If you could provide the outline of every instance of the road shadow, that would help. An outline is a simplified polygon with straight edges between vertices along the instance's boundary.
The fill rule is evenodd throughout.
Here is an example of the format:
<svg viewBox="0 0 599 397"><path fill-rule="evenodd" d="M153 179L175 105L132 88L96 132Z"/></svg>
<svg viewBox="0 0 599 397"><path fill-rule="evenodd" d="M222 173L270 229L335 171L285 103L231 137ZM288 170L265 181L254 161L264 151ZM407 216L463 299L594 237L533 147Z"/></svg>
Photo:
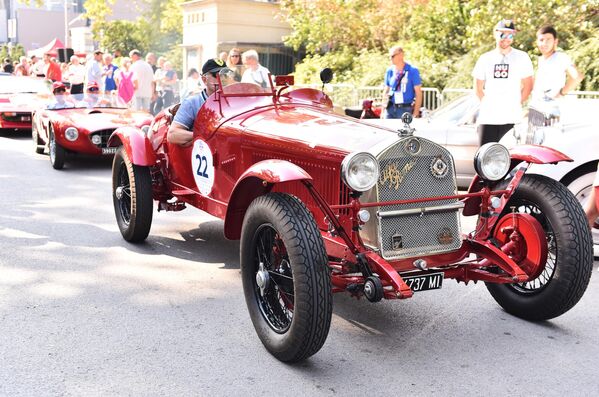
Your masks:
<svg viewBox="0 0 599 397"><path fill-rule="evenodd" d="M8 129L0 129L0 138L7 138L17 140L24 140L31 139L31 130L27 130L23 131L22 130L16 131Z"/></svg>

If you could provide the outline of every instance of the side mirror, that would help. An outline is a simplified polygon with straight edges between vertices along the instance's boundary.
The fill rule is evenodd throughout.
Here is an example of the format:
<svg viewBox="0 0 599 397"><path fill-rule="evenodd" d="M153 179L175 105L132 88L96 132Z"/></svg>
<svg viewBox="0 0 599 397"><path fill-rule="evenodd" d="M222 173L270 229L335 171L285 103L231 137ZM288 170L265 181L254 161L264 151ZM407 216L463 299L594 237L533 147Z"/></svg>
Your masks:
<svg viewBox="0 0 599 397"><path fill-rule="evenodd" d="M333 72L331 68L325 68L321 70L320 74L320 78L323 84L326 84L333 80Z"/></svg>

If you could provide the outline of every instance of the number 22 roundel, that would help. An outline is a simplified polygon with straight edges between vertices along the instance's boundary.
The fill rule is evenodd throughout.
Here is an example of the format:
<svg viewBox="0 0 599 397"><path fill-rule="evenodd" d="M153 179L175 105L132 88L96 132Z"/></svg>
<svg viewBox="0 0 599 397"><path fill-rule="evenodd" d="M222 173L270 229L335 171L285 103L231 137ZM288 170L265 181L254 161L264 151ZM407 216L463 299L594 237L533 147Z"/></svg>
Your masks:
<svg viewBox="0 0 599 397"><path fill-rule="evenodd" d="M195 181L200 193L203 195L207 195L211 192L214 182L214 172L213 157L210 148L207 143L199 139L194 142L191 160L193 173Z"/></svg>

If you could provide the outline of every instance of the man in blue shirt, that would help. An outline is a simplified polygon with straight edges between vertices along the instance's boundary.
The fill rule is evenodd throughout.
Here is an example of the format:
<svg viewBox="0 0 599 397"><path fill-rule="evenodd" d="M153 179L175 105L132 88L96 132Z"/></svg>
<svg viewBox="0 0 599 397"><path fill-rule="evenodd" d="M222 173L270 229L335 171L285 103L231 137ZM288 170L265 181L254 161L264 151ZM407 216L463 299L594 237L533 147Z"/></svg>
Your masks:
<svg viewBox="0 0 599 397"><path fill-rule="evenodd" d="M193 127L195 118L201 107L209 96L216 90L218 84L217 75L222 70L227 68L225 62L219 59L210 59L202 66L202 79L206 88L205 90L196 95L187 97L181 104L172 122L167 135L168 142L184 146L191 146L193 138Z"/></svg>
<svg viewBox="0 0 599 397"><path fill-rule="evenodd" d="M393 66L389 67L385 74L385 85L383 93L383 106L386 106L386 118L400 118L403 113L407 112L411 113L414 117L420 117L420 109L422 102L421 78L418 69L412 66L404 61L404 52L401 46L393 46L389 52Z"/></svg>

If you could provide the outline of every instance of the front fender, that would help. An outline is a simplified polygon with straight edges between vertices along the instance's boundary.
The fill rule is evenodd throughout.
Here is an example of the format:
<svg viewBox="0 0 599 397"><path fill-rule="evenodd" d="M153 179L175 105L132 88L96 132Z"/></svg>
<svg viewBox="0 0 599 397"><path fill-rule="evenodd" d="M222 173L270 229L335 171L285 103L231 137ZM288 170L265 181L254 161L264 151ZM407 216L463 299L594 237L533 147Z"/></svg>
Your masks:
<svg viewBox="0 0 599 397"><path fill-rule="evenodd" d="M232 240L240 239L243 220L247 209L254 199L271 191L275 184L292 181L309 180L313 178L304 170L300 167L290 162L282 160L264 160L253 165L243 173L236 183L231 194L228 204L224 224L224 231L225 237Z"/></svg>
<svg viewBox="0 0 599 397"><path fill-rule="evenodd" d="M509 150L511 159L510 172L519 164L523 162L534 164L556 164L563 161L573 162L570 157L559 151L550 147L535 145L518 145ZM480 197L469 197L464 200L464 204L463 215L469 216L478 214L481 200ZM475 175L468 190L468 193L474 193L480 191L484 185L479 175ZM492 188L500 181L492 183Z"/></svg>
<svg viewBox="0 0 599 397"><path fill-rule="evenodd" d="M135 127L127 126L125 127L120 127L111 134L107 144L110 147L123 146L129 158L133 164L140 166L150 166L156 164L156 155L150 141L140 129Z"/></svg>

